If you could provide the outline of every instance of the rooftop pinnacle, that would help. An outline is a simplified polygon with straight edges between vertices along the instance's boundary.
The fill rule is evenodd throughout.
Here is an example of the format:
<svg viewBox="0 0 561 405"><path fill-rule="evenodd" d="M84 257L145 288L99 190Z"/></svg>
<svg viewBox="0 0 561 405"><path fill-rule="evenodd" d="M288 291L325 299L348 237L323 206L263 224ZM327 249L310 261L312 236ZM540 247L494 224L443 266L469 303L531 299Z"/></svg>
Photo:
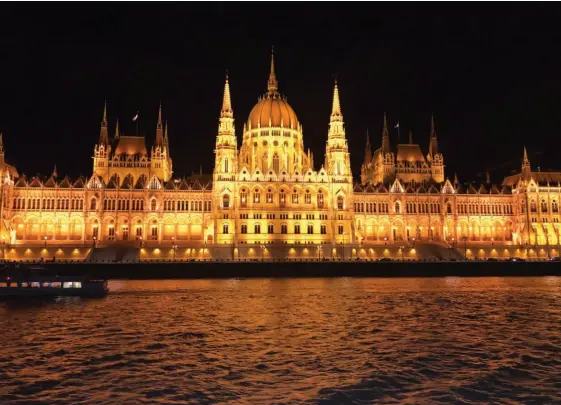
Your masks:
<svg viewBox="0 0 561 405"><path fill-rule="evenodd" d="M274 49L272 50L271 59L271 67L270 74L268 82L268 92L269 94L273 94L277 92L278 90L278 82L276 78L274 64Z"/></svg>
<svg viewBox="0 0 561 405"><path fill-rule="evenodd" d="M342 115L340 103L339 93L338 88L337 81L335 81L334 88L333 102L332 106L331 121L342 121L343 118Z"/></svg>
<svg viewBox="0 0 561 405"><path fill-rule="evenodd" d="M230 88L229 89L228 73L226 73L226 76L224 90L223 101L221 113L221 117L233 118L233 112L231 103Z"/></svg>

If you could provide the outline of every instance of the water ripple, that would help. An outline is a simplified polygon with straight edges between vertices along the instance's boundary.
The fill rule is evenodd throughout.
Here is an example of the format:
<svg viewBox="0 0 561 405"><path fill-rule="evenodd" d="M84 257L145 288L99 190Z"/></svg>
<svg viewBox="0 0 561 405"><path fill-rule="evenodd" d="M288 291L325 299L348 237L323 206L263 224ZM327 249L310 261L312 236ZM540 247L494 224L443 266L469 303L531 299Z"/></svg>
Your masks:
<svg viewBox="0 0 561 405"><path fill-rule="evenodd" d="M281 404L544 404L561 403L561 278L546 278L338 279L298 279L111 281L112 294L101 300L59 299L24 302L0 301L0 325L3 341L0 357L0 404L207 404L224 403Z"/></svg>

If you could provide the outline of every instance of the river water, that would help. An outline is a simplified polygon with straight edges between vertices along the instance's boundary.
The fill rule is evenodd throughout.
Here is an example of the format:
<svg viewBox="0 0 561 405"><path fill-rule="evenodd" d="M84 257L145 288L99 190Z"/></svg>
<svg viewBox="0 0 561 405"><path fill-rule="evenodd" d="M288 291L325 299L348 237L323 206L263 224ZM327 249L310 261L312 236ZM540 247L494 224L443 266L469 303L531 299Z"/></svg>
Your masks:
<svg viewBox="0 0 561 405"><path fill-rule="evenodd" d="M529 278L361 279L357 278L214 280L111 281L111 294L103 299L60 298L41 301L0 301L0 404L239 404L484 404L561 404L561 277Z"/></svg>

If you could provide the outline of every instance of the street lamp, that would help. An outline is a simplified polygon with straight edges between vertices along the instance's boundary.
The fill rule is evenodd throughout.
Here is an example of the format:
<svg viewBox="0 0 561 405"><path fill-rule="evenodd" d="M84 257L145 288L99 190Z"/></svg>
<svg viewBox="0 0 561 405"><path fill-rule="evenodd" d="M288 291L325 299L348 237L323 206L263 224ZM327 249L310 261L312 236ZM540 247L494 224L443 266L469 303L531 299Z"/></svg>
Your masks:
<svg viewBox="0 0 561 405"><path fill-rule="evenodd" d="M404 261L404 252L405 246L401 246L400 249L401 247L401 251L402 261Z"/></svg>
<svg viewBox="0 0 561 405"><path fill-rule="evenodd" d="M96 236L93 236L93 248L97 247L96 246ZM45 247L46 245L46 239L45 241Z"/></svg>
<svg viewBox="0 0 561 405"><path fill-rule="evenodd" d="M317 246L318 256L318 261L321 260L321 256L322 246L321 244Z"/></svg>
<svg viewBox="0 0 561 405"><path fill-rule="evenodd" d="M45 236L44 239L44 246L46 249L47 245L47 236Z"/></svg>

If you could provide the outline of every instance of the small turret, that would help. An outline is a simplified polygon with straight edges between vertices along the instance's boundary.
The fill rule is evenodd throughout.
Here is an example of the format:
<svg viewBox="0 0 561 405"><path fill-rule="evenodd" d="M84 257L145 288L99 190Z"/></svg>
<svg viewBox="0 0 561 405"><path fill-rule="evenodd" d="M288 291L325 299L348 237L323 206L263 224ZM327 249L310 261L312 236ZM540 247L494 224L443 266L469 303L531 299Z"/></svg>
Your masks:
<svg viewBox="0 0 561 405"><path fill-rule="evenodd" d="M524 145L523 156L522 169L521 171L523 180L524 179L529 179L531 176L531 165L528 156L527 151L525 146Z"/></svg>
<svg viewBox="0 0 561 405"><path fill-rule="evenodd" d="M114 139L117 140L118 140L120 136L119 131L119 122L117 118L116 125Z"/></svg>
<svg viewBox="0 0 561 405"><path fill-rule="evenodd" d="M268 93L269 95L278 94L278 82L276 78L275 72L274 61L274 48L272 48L271 61L271 66L269 78L268 83Z"/></svg>
<svg viewBox="0 0 561 405"><path fill-rule="evenodd" d="M102 145L107 146L109 142L107 124L107 103L105 100L104 106L103 117L101 123L100 134L99 139L99 143L100 147Z"/></svg>
<svg viewBox="0 0 561 405"><path fill-rule="evenodd" d="M385 154L390 152L390 148L391 148L390 144L389 133L388 129L386 113L384 112L383 128L382 133L382 152L385 156Z"/></svg>
<svg viewBox="0 0 561 405"><path fill-rule="evenodd" d="M156 136L155 145L160 147L163 146L163 133L162 112L162 104L160 100L160 102L158 114L158 119L156 131Z"/></svg>
<svg viewBox="0 0 561 405"><path fill-rule="evenodd" d="M429 154L432 158L434 155L439 153L438 150L438 143L436 134L434 118L434 113L431 117L430 139L429 144Z"/></svg>

